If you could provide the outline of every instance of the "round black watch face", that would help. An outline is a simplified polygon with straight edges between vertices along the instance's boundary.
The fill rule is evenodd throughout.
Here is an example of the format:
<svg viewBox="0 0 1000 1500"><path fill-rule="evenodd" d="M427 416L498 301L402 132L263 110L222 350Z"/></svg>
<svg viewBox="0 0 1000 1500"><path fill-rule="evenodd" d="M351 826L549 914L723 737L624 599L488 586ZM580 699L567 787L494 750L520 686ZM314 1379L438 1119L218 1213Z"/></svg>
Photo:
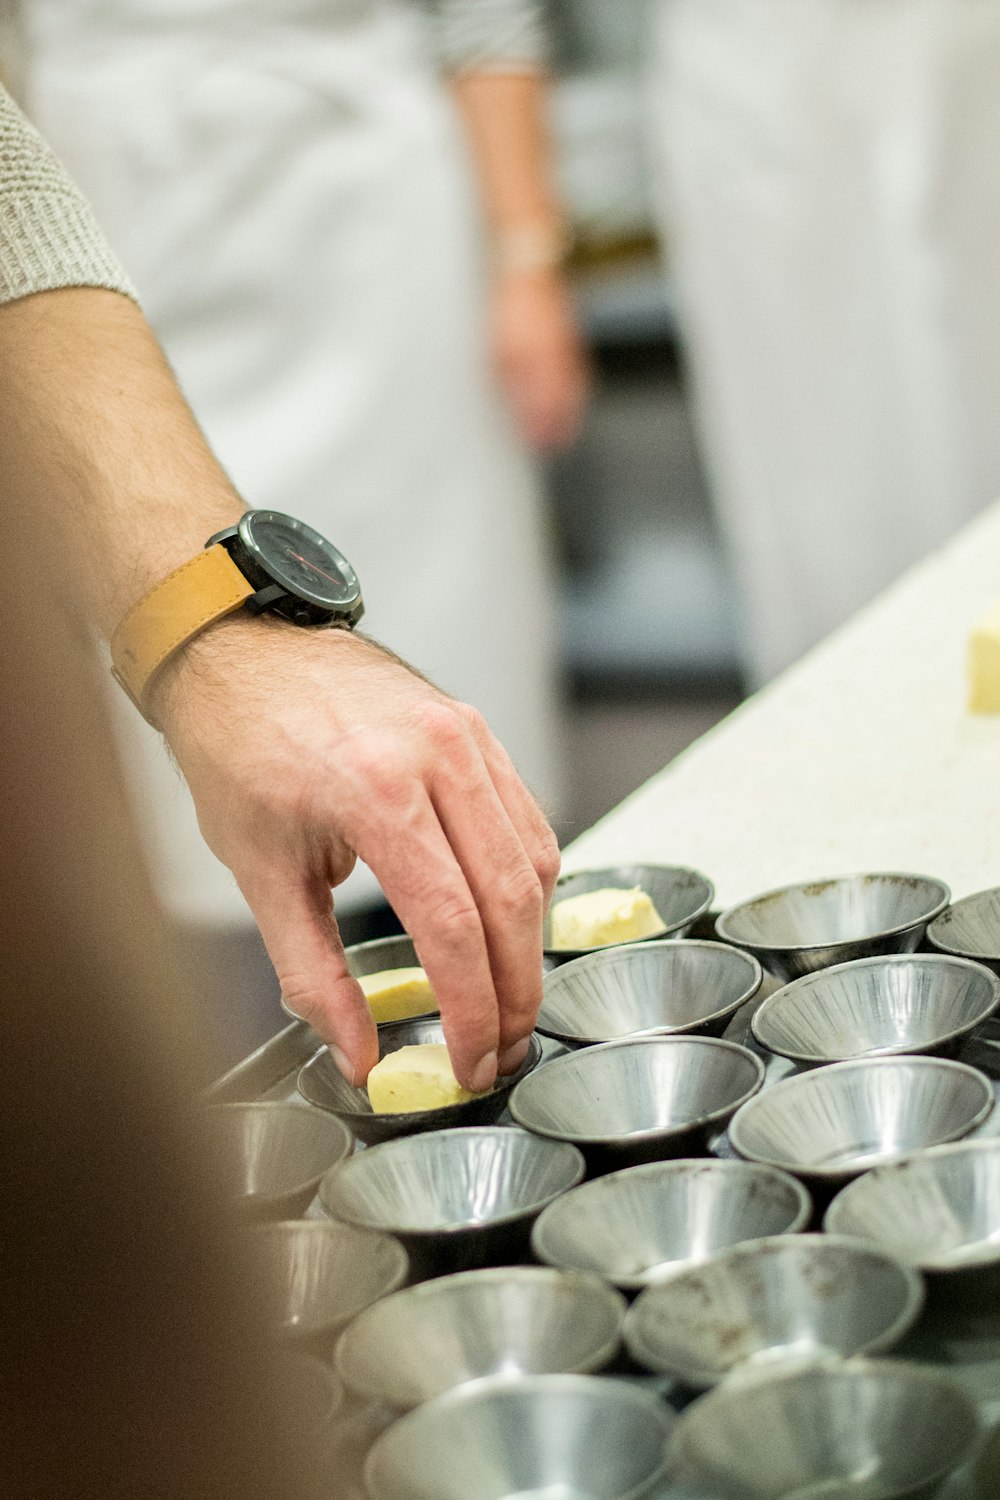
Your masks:
<svg viewBox="0 0 1000 1500"><path fill-rule="evenodd" d="M273 511L259 510L247 513L240 522L240 534L245 545L263 564L274 580L299 597L322 608L337 610L353 605L360 597L360 586L354 570L337 548L312 528L292 517Z"/></svg>

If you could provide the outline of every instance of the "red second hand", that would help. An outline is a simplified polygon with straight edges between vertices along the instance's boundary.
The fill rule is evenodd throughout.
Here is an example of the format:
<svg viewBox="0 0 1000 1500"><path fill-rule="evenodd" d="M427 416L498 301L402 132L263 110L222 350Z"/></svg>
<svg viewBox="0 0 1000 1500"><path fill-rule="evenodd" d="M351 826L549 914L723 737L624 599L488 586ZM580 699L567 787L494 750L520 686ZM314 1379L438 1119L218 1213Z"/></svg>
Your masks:
<svg viewBox="0 0 1000 1500"><path fill-rule="evenodd" d="M339 587L342 585L342 580L328 573L301 555L290 551L290 556L304 565L327 579Z"/></svg>

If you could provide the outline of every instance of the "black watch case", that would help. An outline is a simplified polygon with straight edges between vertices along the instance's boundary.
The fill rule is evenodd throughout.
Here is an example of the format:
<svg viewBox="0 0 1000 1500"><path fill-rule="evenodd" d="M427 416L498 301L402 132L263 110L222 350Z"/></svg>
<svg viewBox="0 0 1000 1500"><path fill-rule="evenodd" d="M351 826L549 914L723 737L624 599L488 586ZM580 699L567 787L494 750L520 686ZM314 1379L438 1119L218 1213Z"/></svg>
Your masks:
<svg viewBox="0 0 1000 1500"><path fill-rule="evenodd" d="M248 510L236 525L214 534L204 545L222 544L255 590L244 606L252 613L273 612L301 626L339 626L352 630L365 613L360 585L351 563L326 538L305 523L284 513L270 510Z"/></svg>

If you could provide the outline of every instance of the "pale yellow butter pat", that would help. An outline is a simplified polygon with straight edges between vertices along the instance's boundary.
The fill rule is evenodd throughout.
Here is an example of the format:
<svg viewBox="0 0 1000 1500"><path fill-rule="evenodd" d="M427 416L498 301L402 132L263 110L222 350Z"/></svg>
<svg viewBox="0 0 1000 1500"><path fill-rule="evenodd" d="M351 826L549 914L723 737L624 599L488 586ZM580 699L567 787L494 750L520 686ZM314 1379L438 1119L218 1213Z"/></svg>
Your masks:
<svg viewBox="0 0 1000 1500"><path fill-rule="evenodd" d="M666 931L666 927L648 894L640 889L601 888L562 900L555 904L551 913L551 946L555 949L582 949L639 940Z"/></svg>
<svg viewBox="0 0 1000 1500"><path fill-rule="evenodd" d="M470 1100L475 1096L457 1082L445 1044L432 1043L402 1047L383 1058L370 1072L367 1083L369 1097L374 1113L398 1113L441 1108Z"/></svg>
<svg viewBox="0 0 1000 1500"><path fill-rule="evenodd" d="M383 971L360 977L359 981L377 1024L406 1019L425 1014L438 1012L439 1006L423 967L414 966Z"/></svg>
<svg viewBox="0 0 1000 1500"><path fill-rule="evenodd" d="M969 684L969 708L971 712L987 714L1000 712L1000 605L997 605L973 630L969 639L968 652Z"/></svg>

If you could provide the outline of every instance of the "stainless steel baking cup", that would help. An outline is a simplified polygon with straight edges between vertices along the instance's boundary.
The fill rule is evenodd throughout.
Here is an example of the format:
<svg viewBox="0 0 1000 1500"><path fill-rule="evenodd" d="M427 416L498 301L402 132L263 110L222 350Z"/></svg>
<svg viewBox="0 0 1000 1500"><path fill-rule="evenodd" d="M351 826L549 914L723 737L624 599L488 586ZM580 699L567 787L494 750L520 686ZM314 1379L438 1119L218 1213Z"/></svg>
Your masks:
<svg viewBox="0 0 1000 1500"><path fill-rule="evenodd" d="M953 903L929 924L926 938L938 951L974 960L987 966L994 973L1000 976L1000 886L973 894Z"/></svg>
<svg viewBox="0 0 1000 1500"><path fill-rule="evenodd" d="M1000 1264L1000 1139L987 1139L947 1145L924 1151L910 1159L875 1169L844 1188L829 1206L824 1221L825 1229L862 1238L928 1272L945 1272Z"/></svg>
<svg viewBox="0 0 1000 1500"><path fill-rule="evenodd" d="M762 981L762 970L756 959L732 947L712 941L683 940L653 941L599 950L554 969L546 978L537 1028L543 1033L573 1045L590 1044L638 1035L697 1033L720 1035L739 1007L754 996Z"/></svg>
<svg viewBox="0 0 1000 1500"><path fill-rule="evenodd" d="M731 1146L743 1157L779 1166L802 1177L837 1182L887 1161L966 1135L989 1114L994 1099L989 1079L975 1069L956 1061L927 1057L889 1057L834 1064L777 1083L743 1106L729 1124Z"/></svg>
<svg viewBox="0 0 1000 1500"><path fill-rule="evenodd" d="M416 1275L439 1274L520 1259L527 1247L531 1223L548 1203L583 1179L584 1163L581 1154L570 1145L544 1140L520 1130L503 1127L470 1127L404 1137L367 1149L324 1176L319 1193L322 1208L334 1219L394 1234L404 1244Z"/></svg>
<svg viewBox="0 0 1000 1500"><path fill-rule="evenodd" d="M266 1224L255 1231L254 1246L270 1280L272 1317L274 1330L286 1339L311 1342L336 1333L366 1307L404 1286L408 1272L407 1256L401 1244L391 1236L327 1220L304 1220Z"/></svg>
<svg viewBox="0 0 1000 1500"><path fill-rule="evenodd" d="M756 1040L767 1049L803 1063L823 1063L877 1055L932 1052L950 1048L991 1016L1000 1004L1000 980L977 963L941 955L897 955L874 957L832 967L797 980L765 999L752 1018L751 1027Z"/></svg>
<svg viewBox="0 0 1000 1500"><path fill-rule="evenodd" d="M625 1336L629 1351L639 1363L696 1389L714 1385L737 1369L871 1353L892 1348L912 1326L924 1302L921 1275L879 1249L851 1239L811 1233L764 1239L735 1246L641 1294L626 1317Z"/></svg>
<svg viewBox="0 0 1000 1500"><path fill-rule="evenodd" d="M703 1147L712 1130L721 1130L734 1111L762 1085L765 1067L758 1055L721 1039L682 1036L626 1040L583 1049L551 1062L516 1086L509 1105L517 1123L539 1135L576 1144L583 1151L591 1171L608 1170L645 1161L688 1155Z"/></svg>
<svg viewBox="0 0 1000 1500"><path fill-rule="evenodd" d="M376 1441L365 1467L365 1481L372 1500L536 1500L565 1500L586 1496L588 1500L639 1500L662 1470L664 1444L675 1422L672 1415L656 1395L618 1380L578 1375L541 1375L521 1378L493 1377L455 1389L403 1417Z"/></svg>
<svg viewBox="0 0 1000 1500"><path fill-rule="evenodd" d="M305 1211L314 1196L321 1176L330 1166L347 1157L354 1147L353 1135L341 1121L303 1105L275 1102L214 1104L206 1108L205 1117L220 1147L230 1202L247 1218L281 1219L293 1217Z"/></svg>
<svg viewBox="0 0 1000 1500"><path fill-rule="evenodd" d="M328 1049L324 1047L300 1070L297 1082L299 1092L314 1106L337 1116L357 1138L371 1144L406 1135L458 1126L491 1125L502 1115L513 1087L536 1067L542 1055L538 1037L531 1035L526 1058L513 1075L498 1075L492 1089L460 1103L428 1110L393 1113L374 1113L365 1087L354 1088L339 1072ZM380 1059L405 1046L445 1042L444 1031L439 1017L388 1022L378 1028Z"/></svg>
<svg viewBox="0 0 1000 1500"><path fill-rule="evenodd" d="M794 1367L725 1382L687 1408L677 1425L668 1450L668 1470L680 1487L704 1500L787 1500L793 1496L852 1500L890 1500L927 1495L971 1455L980 1430L974 1402L957 1383L922 1366L899 1362L858 1360L833 1361L810 1368Z"/></svg>
<svg viewBox="0 0 1000 1500"><path fill-rule="evenodd" d="M574 1188L542 1211L531 1234L534 1254L549 1265L594 1272L628 1291L655 1284L733 1244L766 1236L796 1233L804 1228L813 1210L810 1195L799 1181L779 1169L741 1161L695 1159L658 1162L626 1169Z"/></svg>
<svg viewBox="0 0 1000 1500"><path fill-rule="evenodd" d="M514 1266L449 1275L402 1291L369 1308L356 1319L337 1345L337 1370L345 1385L366 1400L406 1410L478 1377L494 1374L589 1373L606 1365L617 1352L625 1309L624 1297L595 1276L541 1267Z"/></svg>
<svg viewBox="0 0 1000 1500"><path fill-rule="evenodd" d="M872 873L798 884L778 889L732 906L716 920L718 936L754 954L769 971L785 981L839 963L883 953L910 952L916 948L929 922L945 909L951 892L943 882L921 875L894 873Z"/></svg>
<svg viewBox="0 0 1000 1500"><path fill-rule="evenodd" d="M624 864L616 866L577 872L559 877L552 900L552 906L562 900L599 889L641 889L649 896L663 923L663 931L652 937L683 937L697 919L709 911L714 895L713 883L699 872L688 867L639 864ZM602 951L598 948L553 947L552 943L551 916L547 914L543 928L543 945L546 956L560 960L578 957L584 952Z"/></svg>

